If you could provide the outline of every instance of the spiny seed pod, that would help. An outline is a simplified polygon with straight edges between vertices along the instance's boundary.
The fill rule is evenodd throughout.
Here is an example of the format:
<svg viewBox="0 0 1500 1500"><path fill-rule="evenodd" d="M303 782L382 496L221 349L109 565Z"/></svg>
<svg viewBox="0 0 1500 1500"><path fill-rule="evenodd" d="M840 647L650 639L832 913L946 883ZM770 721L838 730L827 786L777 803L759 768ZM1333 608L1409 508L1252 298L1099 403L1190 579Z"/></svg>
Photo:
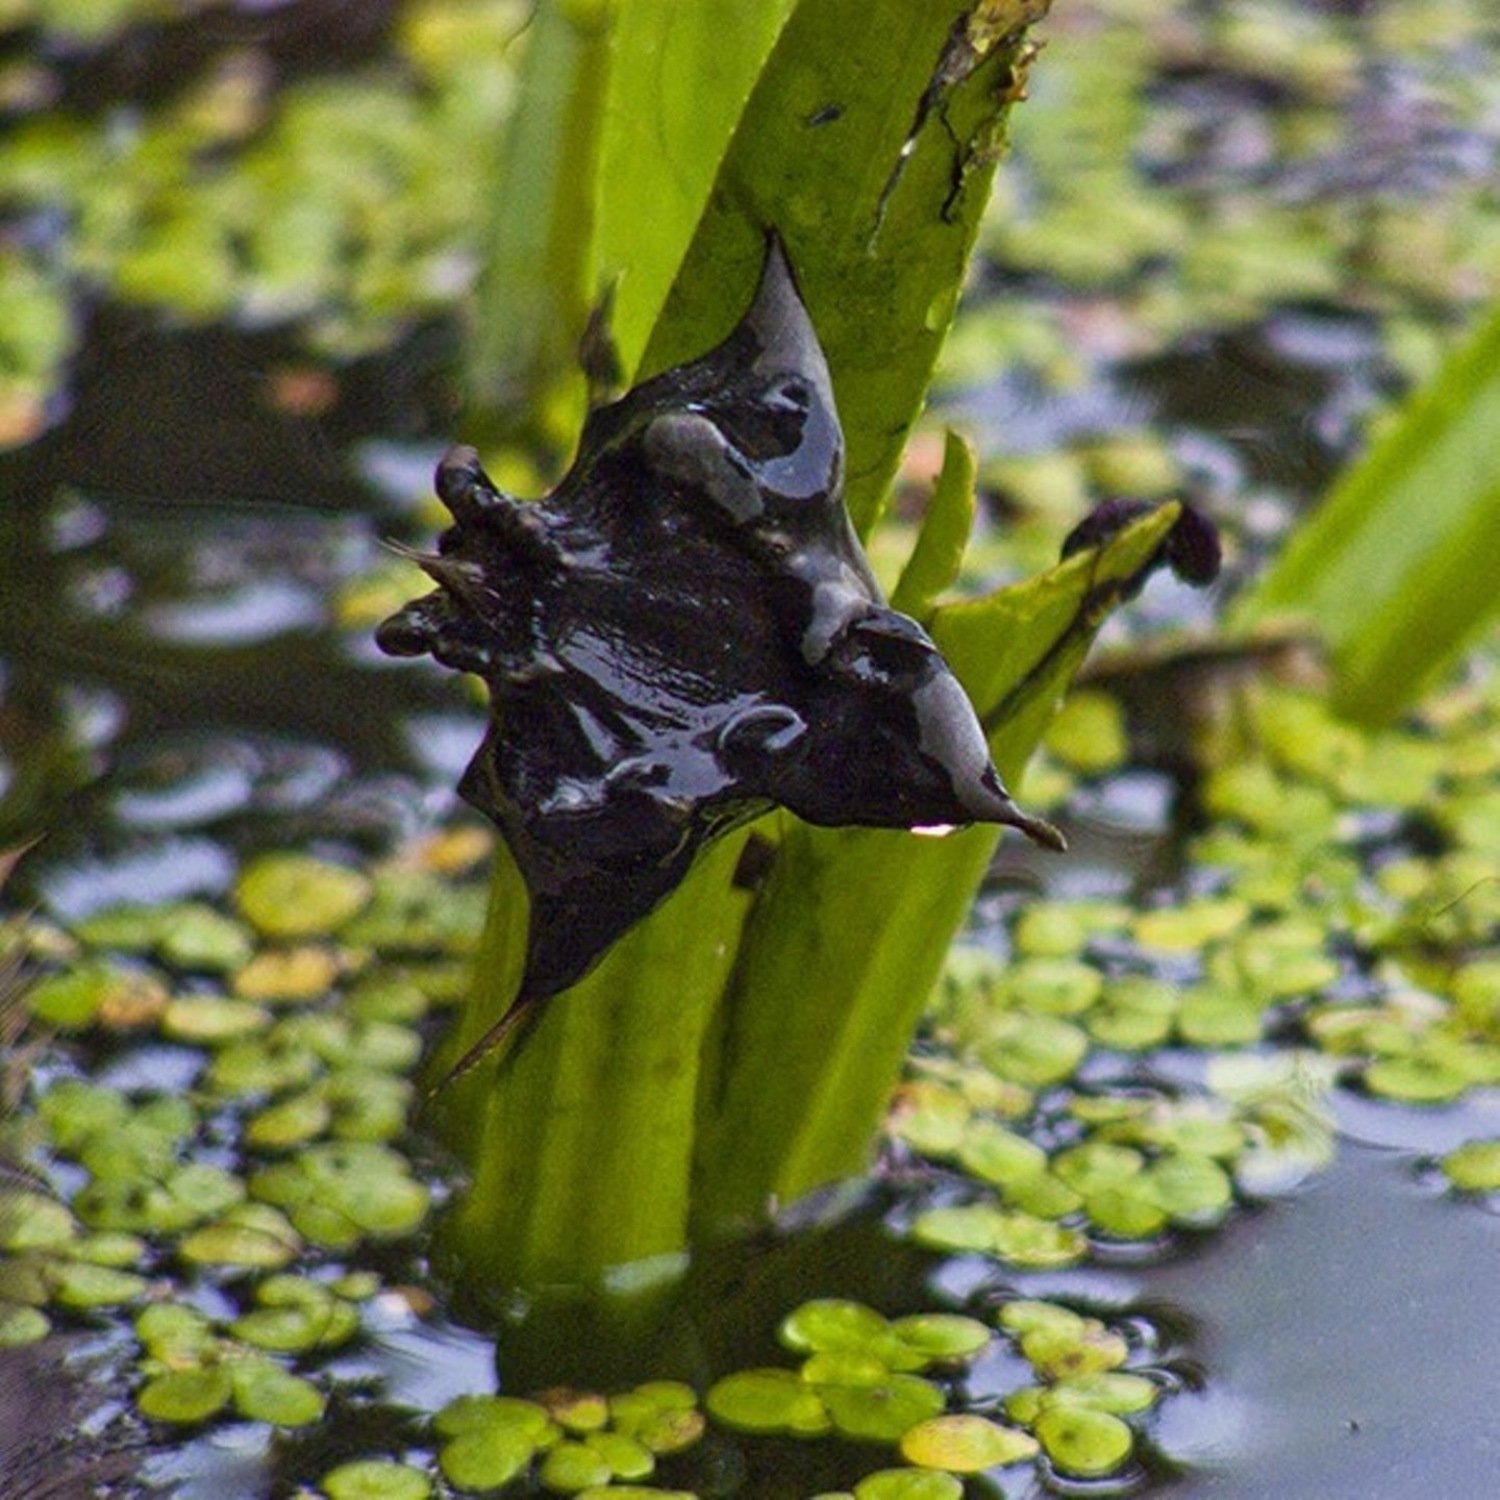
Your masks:
<svg viewBox="0 0 1500 1500"><path fill-rule="evenodd" d="M437 490L456 522L420 564L441 587L384 622L376 639L393 655L425 655L485 678L492 702L488 733L461 781L462 794L498 824L530 893L529 949L518 995L506 1017L455 1070L476 1063L540 1002L578 981L615 941L677 887L707 843L777 804L816 824L905 828L985 822L1014 825L1045 846L1062 847L1056 830L1018 810L1001 784L973 709L925 630L885 603L843 507L843 442L825 359L780 245L772 239L755 300L727 340L702 357L653 377L589 416L572 469L545 500L525 503L495 489L470 448L455 448L438 467Z"/></svg>

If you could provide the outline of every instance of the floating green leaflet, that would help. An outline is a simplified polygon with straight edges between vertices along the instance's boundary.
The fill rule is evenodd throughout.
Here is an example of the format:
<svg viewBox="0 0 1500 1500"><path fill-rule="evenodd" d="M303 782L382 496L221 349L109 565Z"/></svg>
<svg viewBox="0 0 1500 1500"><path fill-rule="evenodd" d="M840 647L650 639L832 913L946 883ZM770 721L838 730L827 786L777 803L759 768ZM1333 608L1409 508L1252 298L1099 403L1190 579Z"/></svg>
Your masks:
<svg viewBox="0 0 1500 1500"><path fill-rule="evenodd" d="M228 1367L232 1382L236 1410L246 1419L286 1427L307 1426L322 1419L326 1404L325 1396L312 1382L285 1369L273 1360L253 1357L234 1360Z"/></svg>
<svg viewBox="0 0 1500 1500"><path fill-rule="evenodd" d="M1049 1459L1064 1473L1080 1477L1091 1477L1112 1473L1128 1459L1134 1447L1134 1436L1128 1424L1111 1413L1082 1406L1050 1406L1038 1415L1034 1431Z"/></svg>
<svg viewBox="0 0 1500 1500"><path fill-rule="evenodd" d="M871 1474L859 1481L854 1490L854 1500L962 1500L963 1483L950 1474L929 1470L907 1469L887 1469Z"/></svg>
<svg viewBox="0 0 1500 1500"><path fill-rule="evenodd" d="M366 1459L343 1464L323 1476L320 1487L329 1500L425 1500L432 1492L432 1482L423 1470L389 1460Z"/></svg>
<svg viewBox="0 0 1500 1500"><path fill-rule="evenodd" d="M1454 1188L1466 1192L1500 1192L1500 1140L1487 1139L1468 1142L1443 1156L1440 1163L1442 1171Z"/></svg>
<svg viewBox="0 0 1500 1500"><path fill-rule="evenodd" d="M137 1405L144 1415L155 1420L184 1424L197 1424L205 1421L227 1408L233 1397L233 1383L229 1372L223 1365L210 1365L180 1370L171 1370L150 1378L137 1394Z"/></svg>
<svg viewBox="0 0 1500 1500"><path fill-rule="evenodd" d="M332 933L356 915L370 900L373 888L368 876L351 868L292 851L260 855L243 867L235 887L235 898L241 914L266 937L293 939Z"/></svg>
<svg viewBox="0 0 1500 1500"><path fill-rule="evenodd" d="M902 1456L915 1465L958 1473L977 1472L1018 1462L1034 1457L1039 1450L1038 1442L1028 1434L977 1415L950 1415L935 1417L917 1424L903 1435L900 1445Z"/></svg>

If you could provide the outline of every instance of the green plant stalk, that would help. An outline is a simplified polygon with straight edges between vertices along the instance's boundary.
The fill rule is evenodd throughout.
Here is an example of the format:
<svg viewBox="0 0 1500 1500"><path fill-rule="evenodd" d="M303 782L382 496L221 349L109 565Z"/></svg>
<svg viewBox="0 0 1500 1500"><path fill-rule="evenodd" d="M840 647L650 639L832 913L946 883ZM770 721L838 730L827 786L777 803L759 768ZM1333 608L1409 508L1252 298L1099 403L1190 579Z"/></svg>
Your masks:
<svg viewBox="0 0 1500 1500"><path fill-rule="evenodd" d="M719 1044L724 1055L706 1076L694 1210L697 1232L708 1235L762 1217L767 1209L864 1170L885 1108L954 934L970 908L1000 835L978 827L940 840L884 831L817 829L788 820L771 875L756 899L726 996ZM1165 505L1110 541L1100 552L1079 555L1036 578L976 601L937 609L930 626L987 722L994 719L990 748L1006 781L1015 783L1106 614L1157 549L1178 515L1176 505ZM982 642L1010 642L1008 670L997 674Z"/></svg>
<svg viewBox="0 0 1500 1500"><path fill-rule="evenodd" d="M802 0L783 28L736 131L705 211L646 352L641 371L650 375L712 346L728 331L739 309L724 287L753 285L768 226L780 233L829 362L847 445L846 501L859 533L868 534L885 502L908 433L922 407L938 352L949 328L999 153L1009 106L1020 94L1028 54L1024 28L1045 14L1048 0L931 0Z"/></svg>
<svg viewBox="0 0 1500 1500"><path fill-rule="evenodd" d="M441 1253L459 1272L469 1296L493 1316L513 1289L577 1283L602 1285L610 1270L627 1263L670 1263L686 1246L699 1060L705 1031L726 977L748 897L731 887L744 833L717 845L653 920L632 931L588 979L548 1004L535 1030L502 1066L484 1065L438 1094L432 1103L436 1130L460 1147L472 1173L468 1188L441 1228ZM524 948L525 891L513 863L502 848L474 995L432 1069L437 1078L479 1036L485 1015L498 1014L510 1001Z"/></svg>
<svg viewBox="0 0 1500 1500"><path fill-rule="evenodd" d="M595 204L593 191L610 58L610 5L592 1L581 5L539 4L528 29L525 59L518 78L518 97L503 140L484 266L468 341L467 382L471 419L491 436L543 441L558 422L553 407L574 421L582 409L584 386L578 367L578 349L595 294L588 280Z"/></svg>
<svg viewBox="0 0 1500 1500"><path fill-rule="evenodd" d="M1350 718L1377 725L1395 716L1444 670L1500 611L1493 565L1496 538L1500 536L1500 307L1496 307L1427 384L1413 394L1379 435L1366 455L1346 471L1314 514L1295 529L1284 551L1231 616L1231 625L1246 628L1288 621L1310 627L1326 643L1333 664L1333 706Z"/></svg>
<svg viewBox="0 0 1500 1500"><path fill-rule="evenodd" d="M1046 9L1042 0L951 0L920 7L903 0L801 0L779 33L716 169L684 261L666 296L664 258L626 268L632 296L664 303L642 362L646 371L710 347L737 319L759 270L767 227L781 231L832 364L848 446L848 498L862 528L872 524L924 395L987 196L1003 118L1018 89L1024 24ZM458 1083L435 1112L442 1134L468 1164L473 1183L444 1232L445 1251L472 1295L491 1287L601 1281L614 1265L680 1253L688 1241L691 1191L742 1145L720 1129L716 1148L696 1148L694 1125L708 1096L745 1097L713 1048L710 1077L700 1075L705 1039L736 955L749 899L728 880L737 850L727 842L584 982L546 1007L534 1031L498 1075L489 1067ZM510 1003L524 940L524 899L503 860L473 996L445 1061L486 1031ZM616 149L606 136L626 115L562 112L559 94L552 129L578 135L573 158L545 133L545 99L519 111L507 160L594 174ZM927 889L933 903L915 934L892 930L891 944L918 943L930 979L978 876L955 885L908 878L905 836L853 835L881 847L888 889L875 889L877 911L898 889ZM863 1152L926 992L902 992L905 1020L885 1039L880 1067L861 1067L858 1047L846 1050L848 1088L860 1092L860 1107L831 1113L838 1129L857 1112L859 1140L838 1157L838 1176ZM551 17L554 36L533 38L530 66L576 90L590 67L619 94L624 80ZM591 235L615 213L560 187L548 233L569 222ZM826 992L807 997L814 1010L841 1011L854 1004L843 963L819 979ZM578 317L577 278L568 259L551 297ZM796 1114L760 1112L752 1120L755 1134L797 1129ZM529 274L548 276L540 229L513 232L538 257ZM982 870L981 837L959 839L967 869ZM587 264L604 269L620 264L610 244L591 246ZM624 0L615 25L627 29L646 0ZM645 216L655 198L647 176L632 191ZM777 921L760 921L758 942L784 943ZM810 891L796 915L805 925L821 897ZM768 30L747 32L746 47L763 47ZM751 971L785 967L748 954ZM677 170L671 153L657 153L662 172ZM788 874L782 902L799 906Z"/></svg>
<svg viewBox="0 0 1500 1500"><path fill-rule="evenodd" d="M623 371L632 378L638 371L649 337L711 193L724 153L794 0L698 0L686 5L650 0L627 0L618 6L611 42L612 59L600 127L593 224L591 284L595 298L610 292L609 330Z"/></svg>

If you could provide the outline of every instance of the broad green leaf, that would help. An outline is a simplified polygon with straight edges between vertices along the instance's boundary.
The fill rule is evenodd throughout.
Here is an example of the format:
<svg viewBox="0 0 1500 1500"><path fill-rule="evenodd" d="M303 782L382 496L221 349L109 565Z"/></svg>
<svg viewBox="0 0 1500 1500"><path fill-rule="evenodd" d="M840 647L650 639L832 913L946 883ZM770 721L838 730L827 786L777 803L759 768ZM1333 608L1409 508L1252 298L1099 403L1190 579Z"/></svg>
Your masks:
<svg viewBox="0 0 1500 1500"><path fill-rule="evenodd" d="M976 467L974 453L962 436L950 429L946 435L943 463L918 538L890 597L893 607L919 618L926 618L936 597L949 587L957 577L974 520Z"/></svg>
<svg viewBox="0 0 1500 1500"><path fill-rule="evenodd" d="M627 935L584 982L547 1004L535 1030L498 1067L483 1065L446 1088L432 1101L434 1121L471 1162L472 1186L438 1230L451 1253L473 1257L494 1284L595 1280L622 1262L643 1262L646 1282L685 1246L700 1055L714 1005L724 986L748 896L731 883L744 837L731 835L716 846L657 914ZM493 968L480 968L478 1002L467 1008L437 1066L449 1067L509 1005L524 944L525 894L511 860L501 853L485 953L496 955Z"/></svg>
<svg viewBox="0 0 1500 1500"><path fill-rule="evenodd" d="M877 1125L951 941L970 905L999 837L993 828L973 828L939 840L882 830L814 828L783 816L783 837L747 925L725 1004L731 1017L717 1108L700 1123L704 1164L698 1212L705 1226L754 1214L770 1199L787 1201L863 1168ZM991 729L990 746L1003 775L1013 784L1101 622L1158 549L1179 511L1170 503L1147 515L1096 551L1081 552L1041 576L983 598L938 609L932 631Z"/></svg>
<svg viewBox="0 0 1500 1500"><path fill-rule="evenodd" d="M518 403L533 422L554 390L562 384L578 395L577 354L592 295L587 283L600 120L608 68L610 3L606 0L584 0L575 4L539 4L528 26L516 101L501 144L475 324L469 342L469 388L492 413Z"/></svg>
<svg viewBox="0 0 1500 1500"><path fill-rule="evenodd" d="M595 184L591 295L597 297L612 286L609 330L626 373L635 371L709 196L719 168L758 75L794 0L698 0L692 5L663 4L658 0L621 0L614 21Z"/></svg>
<svg viewBox="0 0 1500 1500"><path fill-rule="evenodd" d="M1347 716L1375 724L1392 718L1495 618L1500 605L1491 563L1500 526L1500 310L1497 306L1470 339L1452 354L1434 379L1414 393L1360 461L1345 473L1318 510L1294 530L1281 557L1237 610L1234 621L1245 626L1289 618L1312 625L1330 649L1334 670L1333 705Z"/></svg>
<svg viewBox="0 0 1500 1500"><path fill-rule="evenodd" d="M707 208L647 349L642 371L653 374L711 347L728 331L745 300L724 290L754 286L768 227L780 233L828 357L848 447L847 498L857 529L867 531L879 513L911 424L921 408L937 354L950 323L973 239L986 201L1008 105L1021 89L1024 27L1046 12L1047 0L940 0L917 6L906 0L801 0L779 34L718 174Z"/></svg>

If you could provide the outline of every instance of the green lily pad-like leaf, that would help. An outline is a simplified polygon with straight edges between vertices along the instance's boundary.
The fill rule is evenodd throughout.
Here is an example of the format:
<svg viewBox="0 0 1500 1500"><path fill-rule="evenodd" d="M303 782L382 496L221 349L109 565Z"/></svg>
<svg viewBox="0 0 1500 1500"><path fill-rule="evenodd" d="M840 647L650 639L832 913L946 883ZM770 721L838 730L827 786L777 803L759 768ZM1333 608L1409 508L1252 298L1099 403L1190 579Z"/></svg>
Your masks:
<svg viewBox="0 0 1500 1500"><path fill-rule="evenodd" d="M350 1141L387 1141L406 1130L414 1089L409 1079L362 1067L340 1068L330 1074L322 1085L321 1094L330 1107L329 1133L336 1139Z"/></svg>
<svg viewBox="0 0 1500 1500"><path fill-rule="evenodd" d="M1091 1141L1058 1153L1050 1163L1057 1176L1081 1193L1087 1194L1123 1187L1144 1170L1145 1159L1142 1153L1131 1148L1100 1141Z"/></svg>
<svg viewBox="0 0 1500 1500"><path fill-rule="evenodd" d="M326 944L310 942L260 951L237 969L232 980L233 991L240 999L278 1006L310 1001L326 993L340 975L341 967L339 954Z"/></svg>
<svg viewBox="0 0 1500 1500"><path fill-rule="evenodd" d="M1002 1304L997 1320L1002 1328L1013 1335L1021 1336L1034 1331L1043 1330L1065 1336L1080 1337L1087 1325L1087 1320L1075 1311L1059 1304L1040 1300L1020 1299Z"/></svg>
<svg viewBox="0 0 1500 1500"><path fill-rule="evenodd" d="M428 1475L418 1468L388 1460L364 1459L340 1465L323 1476L319 1486L329 1500L427 1500L433 1489Z"/></svg>
<svg viewBox="0 0 1500 1500"><path fill-rule="evenodd" d="M1404 1056L1378 1058L1364 1070L1363 1079L1366 1087L1374 1094L1409 1104L1444 1104L1459 1098L1471 1085L1472 1080L1464 1070L1450 1059L1427 1052L1416 1051Z"/></svg>
<svg viewBox="0 0 1500 1500"><path fill-rule="evenodd" d="M272 852L253 859L242 869L234 894L240 913L264 936L279 939L298 939L334 933L368 904L373 888L368 876L357 870L295 852Z"/></svg>
<svg viewBox="0 0 1500 1500"><path fill-rule="evenodd" d="M513 1426L491 1426L461 1432L443 1445L438 1456L439 1467L449 1483L461 1490L485 1491L501 1487L527 1470L537 1450L537 1443L522 1430Z"/></svg>
<svg viewBox="0 0 1500 1500"><path fill-rule="evenodd" d="M434 1418L434 1428L441 1436L453 1438L466 1433L488 1431L515 1431L535 1446L540 1446L552 1440L557 1430L545 1408L536 1402L516 1397L468 1394L454 1399L437 1412Z"/></svg>
<svg viewBox="0 0 1500 1500"><path fill-rule="evenodd" d="M27 1344L35 1343L46 1337L51 1328L50 1319L40 1309L0 1299L0 1349L20 1347Z"/></svg>
<svg viewBox="0 0 1500 1500"><path fill-rule="evenodd" d="M1166 1155L1151 1164L1144 1175L1143 1186L1150 1199L1179 1225L1206 1227L1220 1221L1233 1205L1232 1182L1224 1167L1211 1157L1183 1152Z"/></svg>
<svg viewBox="0 0 1500 1500"><path fill-rule="evenodd" d="M1194 1046L1210 1048L1250 1045L1260 1040L1264 1027L1264 1003L1256 997L1209 983L1191 987L1183 993L1177 1019L1177 1029L1183 1040Z"/></svg>
<svg viewBox="0 0 1500 1500"><path fill-rule="evenodd" d="M548 1392L544 1398L544 1406L550 1419L567 1433L578 1435L590 1434L605 1429L610 1419L609 1399L595 1391L560 1388Z"/></svg>
<svg viewBox="0 0 1500 1500"><path fill-rule="evenodd" d="M1059 1381L1045 1389L1045 1404L1068 1403L1087 1405L1099 1410L1121 1415L1147 1410L1156 1404L1162 1394L1162 1387L1147 1377L1122 1370L1109 1370L1086 1373Z"/></svg>
<svg viewBox="0 0 1500 1500"><path fill-rule="evenodd" d="M1007 1184L1003 1197L1008 1206L1034 1219L1059 1220L1081 1210L1084 1204L1083 1195L1048 1170Z"/></svg>
<svg viewBox="0 0 1500 1500"><path fill-rule="evenodd" d="M424 871L382 871L376 878L371 901L340 933L342 942L372 948L383 954L441 952L464 954L471 952L483 927L487 894L482 884L459 885Z"/></svg>
<svg viewBox="0 0 1500 1500"><path fill-rule="evenodd" d="M891 1323L891 1333L921 1356L926 1364L955 1364L972 1359L984 1350L990 1342L990 1329L977 1319L958 1314L936 1313L922 1313L901 1317Z"/></svg>
<svg viewBox="0 0 1500 1500"><path fill-rule="evenodd" d="M608 1461L586 1442L568 1439L556 1444L544 1454L537 1477L544 1488L569 1494L607 1483L613 1478L613 1471Z"/></svg>
<svg viewBox="0 0 1500 1500"><path fill-rule="evenodd" d="M178 1302L162 1302L146 1307L135 1320L136 1336L150 1355L164 1365L175 1367L205 1364L218 1352L219 1342L207 1317L197 1309Z"/></svg>
<svg viewBox="0 0 1500 1500"><path fill-rule="evenodd" d="M144 1295L149 1283L144 1276L115 1268L74 1262L56 1265L52 1272L54 1283L53 1299L58 1305L77 1309L116 1306L134 1301Z"/></svg>
<svg viewBox="0 0 1500 1500"><path fill-rule="evenodd" d="M625 1434L606 1430L589 1434L584 1443L607 1464L614 1478L632 1481L649 1477L655 1469L655 1455L644 1444Z"/></svg>
<svg viewBox="0 0 1500 1500"><path fill-rule="evenodd" d="M99 1266L108 1266L122 1269L136 1267L143 1262L147 1249L146 1242L140 1236L116 1231L89 1234L69 1243L63 1248L63 1252L69 1259Z"/></svg>
<svg viewBox="0 0 1500 1500"><path fill-rule="evenodd" d="M919 1215L913 1226L913 1237L920 1243L941 1249L994 1254L1019 1266L1042 1268L1071 1264L1083 1258L1087 1251L1087 1239L1077 1230L1026 1214L985 1205L931 1209Z"/></svg>
<svg viewBox="0 0 1500 1500"><path fill-rule="evenodd" d="M1048 1407L1036 1419L1035 1434L1051 1462L1065 1474L1080 1477L1095 1477L1112 1473L1128 1461L1134 1446L1134 1436L1128 1424L1113 1414L1083 1406L1061 1404Z"/></svg>
<svg viewBox="0 0 1500 1500"><path fill-rule="evenodd" d="M901 1086L886 1125L890 1133L924 1155L941 1158L956 1154L968 1130L973 1111L972 1106L959 1092L935 1080L917 1079Z"/></svg>
<svg viewBox="0 0 1500 1500"><path fill-rule="evenodd" d="M412 1232L424 1219L430 1199L426 1187L411 1176L408 1162L396 1152L376 1142L337 1142L312 1145L293 1160L260 1170L251 1177L250 1190L254 1197L282 1209L302 1236L330 1248L343 1248L363 1237L392 1238Z"/></svg>
<svg viewBox="0 0 1500 1500"><path fill-rule="evenodd" d="M656 1456L677 1452L691 1446L701 1437L706 1425L693 1388L681 1382L657 1381L646 1382L632 1390L609 1396L608 1403L611 1424L615 1430L634 1438Z"/></svg>
<svg viewBox="0 0 1500 1500"><path fill-rule="evenodd" d="M915 1465L957 1473L973 1473L1030 1459L1039 1452L1039 1443L1030 1434L993 1422L983 1416L958 1414L935 1417L917 1424L903 1435L899 1446L902 1456Z"/></svg>
<svg viewBox="0 0 1500 1500"><path fill-rule="evenodd" d="M61 1246L77 1236L77 1225L73 1215L65 1204L42 1192L23 1190L0 1195L0 1250L13 1253L33 1249Z"/></svg>
<svg viewBox="0 0 1500 1500"><path fill-rule="evenodd" d="M285 1369L273 1360L261 1358L237 1359L228 1366L232 1379L235 1407L247 1419L284 1427L306 1426L322 1420L326 1405L326 1397L312 1382Z"/></svg>
<svg viewBox="0 0 1500 1500"><path fill-rule="evenodd" d="M1034 1142L994 1121L976 1121L964 1134L957 1153L958 1162L967 1171L982 1180L1003 1186L1033 1177L1047 1168L1047 1153Z"/></svg>
<svg viewBox="0 0 1500 1500"><path fill-rule="evenodd" d="M961 1500L964 1488L961 1481L948 1473L930 1469L888 1469L872 1473L859 1481L854 1490L854 1500Z"/></svg>
<svg viewBox="0 0 1500 1500"><path fill-rule="evenodd" d="M25 1003L36 1021L64 1030L83 1030L115 1012L126 1014L159 1012L167 997L161 981L152 974L101 963L87 963L41 979L25 990Z"/></svg>
<svg viewBox="0 0 1500 1500"><path fill-rule="evenodd" d="M1147 1195L1143 1185L1139 1191L1130 1186L1103 1188L1087 1196L1084 1206L1091 1225L1104 1236L1119 1240L1136 1240L1149 1239L1159 1234L1167 1225L1168 1217L1166 1210Z"/></svg>
<svg viewBox="0 0 1500 1500"><path fill-rule="evenodd" d="M0 1303L44 1307L51 1298L50 1259L42 1255L28 1254L18 1257L0 1258Z"/></svg>
<svg viewBox="0 0 1500 1500"><path fill-rule="evenodd" d="M842 1386L819 1386L818 1391L837 1431L850 1440L895 1443L911 1427L940 1413L945 1406L945 1397L939 1385L915 1375L897 1373L874 1385Z"/></svg>
<svg viewBox="0 0 1500 1500"><path fill-rule="evenodd" d="M1152 1050L1164 1044L1173 1032L1174 1015L1135 1010L1118 1006L1106 1001L1090 1013L1085 1022L1091 1038L1099 1047L1124 1052L1142 1052Z"/></svg>
<svg viewBox="0 0 1500 1500"><path fill-rule="evenodd" d="M162 1032L170 1039L211 1046L253 1035L266 1029L271 1023L271 1014L262 1007L245 1001L218 996L195 995L174 999L168 1003L162 1017Z"/></svg>
<svg viewBox="0 0 1500 1500"><path fill-rule="evenodd" d="M272 1032L268 1035L231 1043L215 1052L207 1074L208 1084L218 1093L231 1096L281 1093L308 1083L322 1071L322 1061L310 1048Z"/></svg>
<svg viewBox="0 0 1500 1500"><path fill-rule="evenodd" d="M1054 1016L1013 1013L996 1019L986 1030L983 1040L975 1050L979 1059L999 1076L1031 1088L1042 1088L1063 1082L1072 1076L1088 1051L1088 1037L1077 1025Z"/></svg>
<svg viewBox="0 0 1500 1500"><path fill-rule="evenodd" d="M1467 1142L1445 1155L1440 1162L1441 1169L1453 1187L1464 1192L1500 1192L1500 1139L1486 1139Z"/></svg>
<svg viewBox="0 0 1500 1500"><path fill-rule="evenodd" d="M1200 951L1209 943L1239 930L1248 921L1250 913L1248 903L1236 897L1201 898L1175 906L1158 908L1141 913L1133 925L1136 939L1144 947L1167 953Z"/></svg>
<svg viewBox="0 0 1500 1500"><path fill-rule="evenodd" d="M352 1304L333 1295L324 1284L290 1274L272 1277L258 1287L256 1295L259 1306L235 1320L230 1329L239 1338L262 1349L279 1353L303 1353L318 1347L335 1347L351 1339L359 1328L359 1313Z"/></svg>
<svg viewBox="0 0 1500 1500"><path fill-rule="evenodd" d="M813 1354L803 1363L801 1377L811 1385L858 1386L870 1387L883 1383L891 1373L891 1367L874 1352L847 1350Z"/></svg>
<svg viewBox="0 0 1500 1500"><path fill-rule="evenodd" d="M153 1420L189 1425L205 1422L226 1408L234 1396L233 1382L229 1372L222 1364L181 1370L172 1370L149 1379L137 1395L137 1405L142 1414Z"/></svg>
<svg viewBox="0 0 1500 1500"><path fill-rule="evenodd" d="M78 1216L93 1229L174 1235L222 1213L243 1197L244 1185L229 1171L202 1162L189 1164L168 1173L164 1181L155 1182L134 1175L115 1180L91 1182L74 1200Z"/></svg>
<svg viewBox="0 0 1500 1500"><path fill-rule="evenodd" d="M821 1396L794 1373L783 1369L760 1368L735 1373L718 1380L707 1392L706 1408L717 1422L744 1432L814 1437L826 1435L832 1428L832 1420Z"/></svg>
<svg viewBox="0 0 1500 1500"><path fill-rule="evenodd" d="M254 1114L245 1123L245 1141L249 1146L264 1148L293 1148L325 1135L332 1120L333 1108L324 1090L314 1087L279 1100Z"/></svg>
<svg viewBox="0 0 1500 1500"><path fill-rule="evenodd" d="M251 937L242 924L202 902L186 902L160 911L156 917L155 946L162 959L180 968L227 973L247 961L252 951Z"/></svg>
<svg viewBox="0 0 1500 1500"><path fill-rule="evenodd" d="M1033 1327L1020 1335L1020 1349L1022 1354L1042 1376L1050 1380L1059 1380L1115 1369L1127 1360L1129 1350L1125 1340L1096 1319L1085 1318L1076 1325L1061 1322Z"/></svg>
<svg viewBox="0 0 1500 1500"><path fill-rule="evenodd" d="M219 1220L196 1229L179 1241L176 1251L184 1260L198 1264L265 1270L278 1269L293 1260L301 1250L300 1238L284 1214L267 1204L242 1203L233 1207Z"/></svg>
<svg viewBox="0 0 1500 1500"><path fill-rule="evenodd" d="M844 1299L818 1299L802 1304L784 1319L779 1330L779 1337L786 1347L798 1352L865 1351L885 1337L889 1329L889 1322L882 1314L864 1304Z"/></svg>
<svg viewBox="0 0 1500 1500"><path fill-rule="evenodd" d="M1037 1218L1024 1212L1006 1212L999 1217L994 1234L994 1253L1017 1266L1039 1269L1059 1267L1074 1264L1085 1256L1088 1248L1086 1239L1078 1229Z"/></svg>
<svg viewBox="0 0 1500 1500"><path fill-rule="evenodd" d="M65 1079L48 1090L38 1103L38 1113L54 1143L63 1151L76 1153L93 1137L114 1132L131 1116L131 1107L128 1101L114 1090L80 1079Z"/></svg>
<svg viewBox="0 0 1500 1500"><path fill-rule="evenodd" d="M305 1046L323 1059L331 1067L403 1073L413 1067L420 1057L422 1046L421 1037L411 1028L379 1020L365 1020L336 1013L317 1013L292 1016L278 1026L278 1036L291 1044Z"/></svg>

